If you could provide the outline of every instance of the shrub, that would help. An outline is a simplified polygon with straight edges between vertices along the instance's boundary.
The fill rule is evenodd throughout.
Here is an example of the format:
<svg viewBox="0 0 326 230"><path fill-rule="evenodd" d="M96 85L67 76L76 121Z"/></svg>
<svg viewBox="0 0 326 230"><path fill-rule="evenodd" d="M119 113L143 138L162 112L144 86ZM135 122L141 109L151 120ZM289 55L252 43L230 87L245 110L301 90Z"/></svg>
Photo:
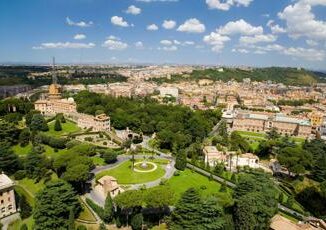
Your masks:
<svg viewBox="0 0 326 230"><path fill-rule="evenodd" d="M180 171L178 170L177 169L174 173L174 176L179 176L180 175Z"/></svg>
<svg viewBox="0 0 326 230"><path fill-rule="evenodd" d="M19 170L15 172L14 176L15 180L21 180L26 177L26 171L24 170Z"/></svg>

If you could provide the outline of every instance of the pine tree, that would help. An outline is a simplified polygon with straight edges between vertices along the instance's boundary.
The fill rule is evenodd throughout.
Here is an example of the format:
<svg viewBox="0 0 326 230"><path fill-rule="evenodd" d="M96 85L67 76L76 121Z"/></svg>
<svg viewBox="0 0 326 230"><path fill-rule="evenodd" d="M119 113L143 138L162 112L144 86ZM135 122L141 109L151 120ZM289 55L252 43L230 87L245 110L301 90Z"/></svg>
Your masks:
<svg viewBox="0 0 326 230"><path fill-rule="evenodd" d="M181 153L178 154L176 158L175 168L179 170L184 171L186 167L187 163L186 154L181 152Z"/></svg>
<svg viewBox="0 0 326 230"><path fill-rule="evenodd" d="M111 197L110 194L108 194L105 201L104 212L104 218L105 222L110 223L112 221L113 217L113 202Z"/></svg>
<svg viewBox="0 0 326 230"><path fill-rule="evenodd" d="M104 223L101 223L99 227L99 230L106 230L106 227Z"/></svg>
<svg viewBox="0 0 326 230"><path fill-rule="evenodd" d="M199 208L200 210L201 203L200 196L198 192L195 188L190 188L184 193L182 195L179 201L177 202L176 207L171 216L171 221L172 221L171 225L172 229L195 229L195 225L196 227L200 221L200 215L198 212Z"/></svg>
<svg viewBox="0 0 326 230"><path fill-rule="evenodd" d="M14 173L14 172L18 170L19 166L19 159L17 155L11 150L10 145L8 142L0 142L0 172L2 172L2 171L8 174Z"/></svg>
<svg viewBox="0 0 326 230"><path fill-rule="evenodd" d="M57 131L61 131L62 129L62 127L59 119L56 119L55 121L54 130Z"/></svg>
<svg viewBox="0 0 326 230"><path fill-rule="evenodd" d="M48 131L49 129L47 124L44 118L41 114L34 114L31 121L30 128L33 131Z"/></svg>
<svg viewBox="0 0 326 230"><path fill-rule="evenodd" d="M208 199L203 200L200 210L199 209L200 215L200 222L199 226L203 229L208 230L213 230L224 229L224 226L226 222L224 216L223 212L223 208L218 204L218 200L217 199L213 197L206 198Z"/></svg>
<svg viewBox="0 0 326 230"><path fill-rule="evenodd" d="M75 216L72 208L71 207L69 214L69 221L68 219L69 223L67 224L69 224L68 229L71 230L75 230Z"/></svg>
<svg viewBox="0 0 326 230"><path fill-rule="evenodd" d="M137 213L139 214L134 215L131 220L131 225L133 230L138 230L142 229L143 217L144 216L140 213Z"/></svg>
<svg viewBox="0 0 326 230"><path fill-rule="evenodd" d="M27 201L24 195L22 195L19 200L20 214L21 218L24 219L25 219L31 216L32 212L32 208Z"/></svg>

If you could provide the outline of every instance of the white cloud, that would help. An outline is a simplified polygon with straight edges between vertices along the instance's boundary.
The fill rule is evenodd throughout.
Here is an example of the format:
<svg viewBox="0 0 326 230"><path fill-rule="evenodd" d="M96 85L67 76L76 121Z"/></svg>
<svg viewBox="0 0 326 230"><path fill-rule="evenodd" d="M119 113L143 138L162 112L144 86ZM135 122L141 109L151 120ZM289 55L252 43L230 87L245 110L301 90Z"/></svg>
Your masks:
<svg viewBox="0 0 326 230"><path fill-rule="evenodd" d="M279 18L285 20L287 26L286 30L291 38L295 38L306 37L311 39L320 40L326 40L326 21L318 20L315 17L312 11L312 6L321 5L326 6L326 0L299 0L292 5L287 6L282 12L278 13Z"/></svg>
<svg viewBox="0 0 326 230"><path fill-rule="evenodd" d="M226 24L218 29L218 33L225 35L232 35L237 34L248 35L252 35L263 34L263 30L262 26L256 26L258 27L253 26L242 19L241 19L237 21L231 21Z"/></svg>
<svg viewBox="0 0 326 230"><path fill-rule="evenodd" d="M93 25L93 22L91 21L87 22L83 21L77 22L72 21L69 17L66 17L66 23L71 26L85 27L89 27Z"/></svg>
<svg viewBox="0 0 326 230"><path fill-rule="evenodd" d="M76 34L74 37L75 40L82 40L86 38L86 35L82 34Z"/></svg>
<svg viewBox="0 0 326 230"><path fill-rule="evenodd" d="M183 32L194 33L201 33L205 32L205 25L201 23L198 19L194 18L193 18L186 20L183 24L178 27L177 31Z"/></svg>
<svg viewBox="0 0 326 230"><path fill-rule="evenodd" d="M119 40L121 39L113 35L109 35L111 36L107 37L107 39L112 40Z"/></svg>
<svg viewBox="0 0 326 230"><path fill-rule="evenodd" d="M216 9L220 10L227 11L233 6L243 6L248 7L253 0L206 0L206 4L208 5L209 9Z"/></svg>
<svg viewBox="0 0 326 230"><path fill-rule="evenodd" d="M140 14L142 10L139 8L133 5L130 5L126 11L125 11L127 14L138 15Z"/></svg>
<svg viewBox="0 0 326 230"><path fill-rule="evenodd" d="M310 39L306 40L307 45L312 46L317 46L318 44L319 43L313 40L308 40Z"/></svg>
<svg viewBox="0 0 326 230"><path fill-rule="evenodd" d="M176 22L172 20L164 20L163 25L162 23L163 28L168 29L172 29L176 26Z"/></svg>
<svg viewBox="0 0 326 230"><path fill-rule="evenodd" d="M104 47L108 48L110 50L123 50L127 48L128 46L128 44L121 41L115 37L114 36L110 36L102 45Z"/></svg>
<svg viewBox="0 0 326 230"><path fill-rule="evenodd" d="M248 44L263 43L268 43L275 42L277 38L277 36L270 34L265 35L263 34L258 34L260 35L248 36L241 36L239 40L240 43L244 45Z"/></svg>
<svg viewBox="0 0 326 230"><path fill-rule="evenodd" d="M308 49L300 47L293 48L295 47L291 47L286 49L282 52L286 55L288 55L297 58L301 58L310 61L323 61L325 57L325 52L326 51L313 49L311 48Z"/></svg>
<svg viewBox="0 0 326 230"><path fill-rule="evenodd" d="M188 46L195 45L195 42L191 41L186 41L181 44L184 46Z"/></svg>
<svg viewBox="0 0 326 230"><path fill-rule="evenodd" d="M158 30L158 26L154 24L149 25L147 26L147 30L152 31L154 31Z"/></svg>
<svg viewBox="0 0 326 230"><path fill-rule="evenodd" d="M91 48L95 47L95 44L93 43L80 43L62 42L58 42L56 43L43 43L39 46L35 46L31 48L36 49L71 49L76 49L87 48Z"/></svg>
<svg viewBox="0 0 326 230"><path fill-rule="evenodd" d="M129 27L128 21L127 23L122 17L117 16L113 16L112 18L111 16L111 23L114 25L124 27Z"/></svg>
<svg viewBox="0 0 326 230"><path fill-rule="evenodd" d="M178 49L178 47L173 45L174 46L169 46L159 47L158 50L169 51L177 51Z"/></svg>
<svg viewBox="0 0 326 230"><path fill-rule="evenodd" d="M160 42L162 45L169 46L173 44L173 42L169 40L161 40Z"/></svg>
<svg viewBox="0 0 326 230"><path fill-rule="evenodd" d="M245 53L246 54L250 52L246 49L232 49L232 52Z"/></svg>
<svg viewBox="0 0 326 230"><path fill-rule="evenodd" d="M137 42L134 43L134 44L137 49L143 49L144 47L143 42L139 41Z"/></svg>
<svg viewBox="0 0 326 230"><path fill-rule="evenodd" d="M282 27L274 23L274 20L269 20L266 25L269 27L270 27L271 30L273 34L285 33L286 32L285 28Z"/></svg>
<svg viewBox="0 0 326 230"><path fill-rule="evenodd" d="M220 52L223 49L226 42L230 41L230 38L227 36L225 36L215 32L213 32L209 35L204 36L203 41L209 45L213 46L212 47L212 51L216 52Z"/></svg>

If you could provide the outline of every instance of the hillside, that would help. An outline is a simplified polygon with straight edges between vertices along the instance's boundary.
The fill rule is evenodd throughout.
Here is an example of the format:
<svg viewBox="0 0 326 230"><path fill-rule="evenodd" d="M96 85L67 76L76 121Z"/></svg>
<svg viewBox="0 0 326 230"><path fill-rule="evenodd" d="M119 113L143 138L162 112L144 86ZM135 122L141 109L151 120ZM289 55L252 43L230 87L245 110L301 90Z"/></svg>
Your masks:
<svg viewBox="0 0 326 230"><path fill-rule="evenodd" d="M221 80L225 82L233 79L236 81L241 81L245 78L249 78L253 81L266 81L270 80L277 83L283 83L287 85L309 85L314 84L320 82L326 82L326 79L323 74L313 72L302 69L300 70L293 68L269 67L271 68L258 68L250 70L245 70L233 68L225 68L223 72L220 72L216 69L194 70L191 74L186 76L176 75L172 76L171 79L151 79L159 83L166 82L177 82L185 80L191 80L208 79L216 81Z"/></svg>

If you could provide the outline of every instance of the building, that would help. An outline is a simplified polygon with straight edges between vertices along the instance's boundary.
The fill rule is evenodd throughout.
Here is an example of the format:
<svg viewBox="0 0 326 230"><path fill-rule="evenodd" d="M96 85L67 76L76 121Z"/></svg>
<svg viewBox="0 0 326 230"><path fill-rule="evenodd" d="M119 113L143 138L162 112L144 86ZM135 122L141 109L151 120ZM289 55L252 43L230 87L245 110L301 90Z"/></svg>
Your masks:
<svg viewBox="0 0 326 230"><path fill-rule="evenodd" d="M238 167L245 167L256 168L260 168L258 156L255 155L251 153L248 153L237 155L235 152L231 153L232 152L228 153L227 162L227 168L233 170L231 169L235 169Z"/></svg>
<svg viewBox="0 0 326 230"><path fill-rule="evenodd" d="M163 97L173 97L178 98L179 94L179 92L178 88L174 87L159 87L158 90L160 92L160 96Z"/></svg>
<svg viewBox="0 0 326 230"><path fill-rule="evenodd" d="M205 163L212 167L214 167L217 163L226 162L226 156L223 152L216 150L218 149L214 146L205 146L203 150L203 152L205 156Z"/></svg>
<svg viewBox="0 0 326 230"><path fill-rule="evenodd" d="M76 107L76 103L75 103L73 98L63 99L53 99L47 98L49 99L37 100L34 104L35 110L41 111L40 112L44 115L54 115L58 113L69 114L69 113L73 113L77 111Z"/></svg>
<svg viewBox="0 0 326 230"><path fill-rule="evenodd" d="M10 215L14 213L16 213L17 209L16 208L15 198L14 189L14 183L8 176L3 173L1 173L0 176L0 219Z"/></svg>
<svg viewBox="0 0 326 230"><path fill-rule="evenodd" d="M317 226L314 226L308 223L305 223L301 222L295 223L288 219L278 214L271 219L270 229L273 230L320 230L325 229Z"/></svg>
<svg viewBox="0 0 326 230"><path fill-rule="evenodd" d="M309 120L300 119L292 117L286 116L280 113L276 114L265 114L242 112L240 112L234 117L232 127L235 131L236 130L255 132L267 132L272 128L276 128L280 134L292 136L309 137L312 131L312 127Z"/></svg>
<svg viewBox="0 0 326 230"><path fill-rule="evenodd" d="M85 129L92 128L92 131L99 132L105 131L109 131L111 130L110 121L110 117L106 116L106 114L102 114L95 116L83 114L78 114L77 119L77 124L79 128Z"/></svg>
<svg viewBox="0 0 326 230"><path fill-rule="evenodd" d="M104 176L97 181L97 184L94 189L95 189L96 192L104 198L106 198L109 194L112 198L124 191L117 182L117 181L114 177L110 176Z"/></svg>

